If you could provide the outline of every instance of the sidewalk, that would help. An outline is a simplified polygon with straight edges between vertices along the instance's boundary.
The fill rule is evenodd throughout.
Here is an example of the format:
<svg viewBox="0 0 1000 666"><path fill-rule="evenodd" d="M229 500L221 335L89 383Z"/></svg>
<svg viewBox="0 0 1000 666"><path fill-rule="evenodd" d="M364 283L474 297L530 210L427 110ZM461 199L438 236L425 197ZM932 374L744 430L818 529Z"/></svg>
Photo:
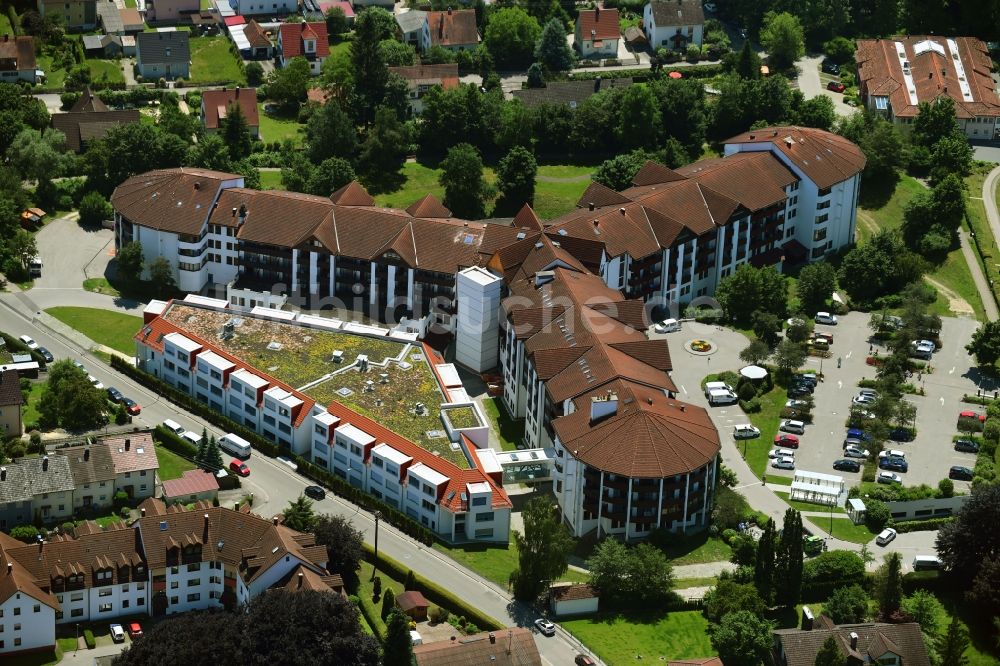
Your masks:
<svg viewBox="0 0 1000 666"><path fill-rule="evenodd" d="M962 228L958 231L962 253L968 266L982 303L987 320L994 321L1000 318L996 302L991 287L986 278L972 246L968 235ZM996 239L997 233L995 218L989 214L991 229ZM996 205L993 201L995 215ZM996 168L991 174L997 172Z"/></svg>

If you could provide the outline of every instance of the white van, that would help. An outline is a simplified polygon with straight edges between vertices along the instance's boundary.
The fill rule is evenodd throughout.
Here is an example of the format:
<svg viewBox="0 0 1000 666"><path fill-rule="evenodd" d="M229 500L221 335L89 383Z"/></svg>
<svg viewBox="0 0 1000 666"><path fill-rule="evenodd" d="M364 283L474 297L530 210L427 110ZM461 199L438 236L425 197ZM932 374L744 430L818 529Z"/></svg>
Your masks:
<svg viewBox="0 0 1000 666"><path fill-rule="evenodd" d="M249 442L235 434L231 433L227 433L218 440L220 449L238 458L245 459L251 455L251 446Z"/></svg>
<svg viewBox="0 0 1000 666"><path fill-rule="evenodd" d="M42 273L42 266L43 266L41 258L36 256L31 259L29 266L29 274L31 278L37 277L41 277Z"/></svg>
<svg viewBox="0 0 1000 666"><path fill-rule="evenodd" d="M937 556L925 555L918 555L914 557L913 564L913 570L938 569L942 568L942 562Z"/></svg>
<svg viewBox="0 0 1000 666"><path fill-rule="evenodd" d="M734 404L738 401L738 397L734 392L724 389L713 389L707 392L708 401L710 405L725 405Z"/></svg>
<svg viewBox="0 0 1000 666"><path fill-rule="evenodd" d="M187 441L195 446L199 446L202 440L201 436L191 431L186 431L180 435L182 439Z"/></svg>
<svg viewBox="0 0 1000 666"><path fill-rule="evenodd" d="M714 390L721 390L734 393L733 387L721 381L711 381L706 383L704 389L706 397L710 397L711 392Z"/></svg>
<svg viewBox="0 0 1000 666"><path fill-rule="evenodd" d="M181 436L185 432L185 428L176 422L170 419L163 420L162 426L176 435Z"/></svg>
<svg viewBox="0 0 1000 666"><path fill-rule="evenodd" d="M681 330L681 325L679 321L673 318L668 318L656 324L654 327L655 332L663 334L666 333L676 332Z"/></svg>

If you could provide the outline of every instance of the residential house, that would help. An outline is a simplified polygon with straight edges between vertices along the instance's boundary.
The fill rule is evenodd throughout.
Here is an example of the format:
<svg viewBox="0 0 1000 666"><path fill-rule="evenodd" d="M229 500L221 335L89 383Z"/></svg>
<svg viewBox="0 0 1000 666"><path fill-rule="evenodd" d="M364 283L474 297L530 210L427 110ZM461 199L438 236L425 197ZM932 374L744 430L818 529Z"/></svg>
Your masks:
<svg viewBox="0 0 1000 666"><path fill-rule="evenodd" d="M133 36L138 33L144 31L145 27L145 22L138 10L130 7L119 9L119 13L122 23L122 29L125 34Z"/></svg>
<svg viewBox="0 0 1000 666"><path fill-rule="evenodd" d="M480 38L476 22L476 13L474 9L466 9L454 10L450 8L445 11L428 11L426 15L420 38L419 45L420 50L426 53L433 46L439 46L451 51L473 51L479 46Z"/></svg>
<svg viewBox="0 0 1000 666"><path fill-rule="evenodd" d="M836 625L828 616L820 615L811 629L781 629L773 631L773 662L778 666L813 666L820 651L828 638L834 639L845 664L894 664L898 666L930 666L931 662L928 655L919 625L913 622L897 624L871 623Z"/></svg>
<svg viewBox="0 0 1000 666"><path fill-rule="evenodd" d="M522 627L513 627L493 632L484 632L465 637L460 640L441 640L413 646L413 654L417 666L452 666L470 664L489 664L493 666L541 666L542 662L532 631Z"/></svg>
<svg viewBox="0 0 1000 666"><path fill-rule="evenodd" d="M137 109L118 110L112 111L88 88L83 91L80 98L68 112L52 114L51 119L53 128L61 131L65 135L67 148L78 153L86 149L88 142L103 138L111 128L139 121L140 115ZM124 39L128 38L105 36L101 39Z"/></svg>
<svg viewBox="0 0 1000 666"><path fill-rule="evenodd" d="M13 369L0 370L0 432L5 437L19 437L23 432L22 410L23 398L20 388L20 380L17 370Z"/></svg>
<svg viewBox="0 0 1000 666"><path fill-rule="evenodd" d="M143 32L136 36L137 51L136 66L138 72L144 79L154 81L160 78L173 79L190 77L190 58L189 31L172 31L170 32Z"/></svg>
<svg viewBox="0 0 1000 666"><path fill-rule="evenodd" d="M263 15L272 16L282 14L288 14L297 12L298 8L298 0L235 0L233 4L237 14L242 16Z"/></svg>
<svg viewBox="0 0 1000 666"><path fill-rule="evenodd" d="M574 45L582 58L613 58L617 57L620 36L621 38L618 9L603 9L599 5L592 10L581 10L578 14L576 22Z"/></svg>
<svg viewBox="0 0 1000 666"><path fill-rule="evenodd" d="M322 62L329 56L329 44L326 26L325 22L308 22L306 23L284 23L279 27L278 44L277 48L281 67L285 66L294 58L303 56L310 64L310 70L313 75L318 75L321 71Z"/></svg>
<svg viewBox="0 0 1000 666"><path fill-rule="evenodd" d="M701 47L703 41L704 19L702 0L653 0L645 5L642 25L649 45L654 49L665 48L669 50L684 51L691 45Z"/></svg>
<svg viewBox="0 0 1000 666"><path fill-rule="evenodd" d="M249 46L249 57L253 59L271 59L273 51L273 46L268 32L263 29L260 24L253 19L251 19L244 28L243 32Z"/></svg>
<svg viewBox="0 0 1000 666"><path fill-rule="evenodd" d="M24 458L7 463L0 467L0 530L8 530L18 525L29 524L39 520L44 523L57 522L72 516L75 485L73 481L68 458L59 455L46 456L35 458Z"/></svg>
<svg viewBox="0 0 1000 666"><path fill-rule="evenodd" d="M180 478L162 481L162 500L168 504L178 503L186 504L202 500L210 502L218 499L219 484L213 473L199 469L185 471Z"/></svg>
<svg viewBox="0 0 1000 666"><path fill-rule="evenodd" d="M210 133L217 132L221 127L222 123L234 105L239 108L249 128L251 135L255 137L259 137L259 121L257 99L257 92L255 88L238 88L206 91L202 94L201 119L204 127Z"/></svg>
<svg viewBox="0 0 1000 666"><path fill-rule="evenodd" d="M886 118L903 129L910 129L919 111L919 105L946 96L953 100L956 120L969 139L992 140L1000 136L1000 98L991 72L992 62L987 44L979 39L971 37L950 37L905 35L887 39L858 39L855 56L861 97L868 109Z"/></svg>
<svg viewBox="0 0 1000 666"><path fill-rule="evenodd" d="M97 0L96 6L96 10L100 27L107 35L121 35L125 34L124 27L121 16L121 11L114 0ZM151 3L147 3L147 7Z"/></svg>
<svg viewBox="0 0 1000 666"><path fill-rule="evenodd" d="M37 0L36 8L41 17L54 16L59 17L61 24L70 31L93 30L97 24L97 0Z"/></svg>
<svg viewBox="0 0 1000 666"><path fill-rule="evenodd" d="M348 26L353 27L355 20L355 13L351 3L347 0L319 0L317 3L320 13L324 16L332 9L336 8L341 10L344 14Z"/></svg>
<svg viewBox="0 0 1000 666"><path fill-rule="evenodd" d="M115 474L115 492L124 491L131 502L154 496L157 473L159 466L150 432L141 432L120 436L103 437L99 442L110 448Z"/></svg>
<svg viewBox="0 0 1000 666"><path fill-rule="evenodd" d="M176 23L185 21L188 15L198 13L201 8L200 0L145 0L145 18L150 23Z"/></svg>
<svg viewBox="0 0 1000 666"><path fill-rule="evenodd" d="M74 485L73 505L75 513L79 511L84 513L104 511L113 505L116 476L111 450L106 444L98 443L60 449L53 454L65 457L68 461Z"/></svg>
<svg viewBox="0 0 1000 666"><path fill-rule="evenodd" d="M420 115L423 110L422 98L432 87L437 86L447 89L458 87L460 82L457 63L431 65L426 64L398 67L390 67L389 71L401 77L407 82L410 107L414 115Z"/></svg>
<svg viewBox="0 0 1000 666"><path fill-rule="evenodd" d="M427 14L428 12L414 9L410 9L395 14L400 39L405 43L410 45L416 48L420 47L422 34L427 21Z"/></svg>
<svg viewBox="0 0 1000 666"><path fill-rule="evenodd" d="M628 86L633 84L632 78L621 78L605 80L599 77L591 81L586 80L574 81L556 81L548 82L545 87L519 89L512 91L513 96L531 109L542 104L552 104L565 105L575 109L593 95L608 89Z"/></svg>
<svg viewBox="0 0 1000 666"><path fill-rule="evenodd" d="M34 38L30 36L13 36L4 34L0 42L0 82L8 82L25 81L32 84L36 83L39 77L36 70L36 60L34 48Z"/></svg>
<svg viewBox="0 0 1000 666"><path fill-rule="evenodd" d="M83 35L81 39L84 50L87 56L98 58L113 58L122 55L122 45L119 36L116 40L117 35L101 35L93 34L91 35Z"/></svg>
<svg viewBox="0 0 1000 666"><path fill-rule="evenodd" d="M10 655L55 649L55 618L60 606L55 596L39 587L33 575L20 563L8 555L9 550L25 548L25 544L0 531L0 655Z"/></svg>

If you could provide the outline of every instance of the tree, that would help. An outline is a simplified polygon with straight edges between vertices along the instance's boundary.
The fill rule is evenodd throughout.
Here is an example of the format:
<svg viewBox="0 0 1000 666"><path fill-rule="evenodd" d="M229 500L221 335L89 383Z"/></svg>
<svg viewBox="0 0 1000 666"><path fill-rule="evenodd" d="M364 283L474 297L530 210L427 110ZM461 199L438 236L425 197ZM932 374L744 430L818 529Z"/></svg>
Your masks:
<svg viewBox="0 0 1000 666"><path fill-rule="evenodd" d="M389 614L396 608L395 596L391 588L387 588L382 596L381 618L384 622L388 618ZM380 586L380 578L376 576L375 580Z"/></svg>
<svg viewBox="0 0 1000 666"><path fill-rule="evenodd" d="M199 441L198 448L194 460L195 464L200 468L204 468L209 444L208 438L203 430L203 434Z"/></svg>
<svg viewBox="0 0 1000 666"><path fill-rule="evenodd" d="M518 7L504 7L490 12L483 38L483 44L493 58L498 68L524 70L532 61L536 44L541 34L541 29L537 19Z"/></svg>
<svg viewBox="0 0 1000 666"><path fill-rule="evenodd" d="M745 40L739 52L731 59L733 71L742 79L758 79L761 75L761 59L753 49L750 40ZM727 62L731 60L727 58Z"/></svg>
<svg viewBox="0 0 1000 666"><path fill-rule="evenodd" d="M52 129L42 132L29 128L21 130L14 139L6 155L11 163L26 179L38 181L40 187L44 183L51 183L51 179L62 176L71 158L66 151L65 136L62 132Z"/></svg>
<svg viewBox="0 0 1000 666"><path fill-rule="evenodd" d="M717 584L705 594L703 611L705 616L710 622L719 623L727 615L735 611L744 610L759 616L764 614L767 609L767 605L753 584L743 583L738 583L730 577L720 578Z"/></svg>
<svg viewBox="0 0 1000 666"><path fill-rule="evenodd" d="M45 428L61 427L73 431L87 430L103 425L105 421L106 397L102 391L93 387L87 377L86 372L75 366L68 360L61 360L49 366L48 379L43 389L39 404L39 423Z"/></svg>
<svg viewBox="0 0 1000 666"><path fill-rule="evenodd" d="M771 351L767 344L760 340L754 340L748 344L748 346L741 351L739 355L740 360L749 365L757 365L765 361L770 356Z"/></svg>
<svg viewBox="0 0 1000 666"><path fill-rule="evenodd" d="M803 579L803 531L801 514L794 509L788 509L785 514L782 532L779 536L775 550L775 581L781 581L776 586L776 602L785 605L795 605L799 601Z"/></svg>
<svg viewBox="0 0 1000 666"><path fill-rule="evenodd" d="M317 196L328 196L341 187L355 180L355 173L349 161L339 157L331 157L322 161L309 175L304 191Z"/></svg>
<svg viewBox="0 0 1000 666"><path fill-rule="evenodd" d="M197 116L188 114L181 111L178 102L166 96L161 104L157 125L164 132L175 135L189 145L194 135L198 133L201 128L201 124Z"/></svg>
<svg viewBox="0 0 1000 666"><path fill-rule="evenodd" d="M1000 356L1000 321L989 321L980 325L973 334L971 340L964 348L975 357L977 364L981 367L990 367L995 365Z"/></svg>
<svg viewBox="0 0 1000 666"><path fill-rule="evenodd" d="M233 166L228 147L220 134L215 133L202 136L199 141L188 149L185 164L201 168L220 171L231 171Z"/></svg>
<svg viewBox="0 0 1000 666"><path fill-rule="evenodd" d="M172 266L170 262L167 258L161 256L154 259L149 265L148 269L151 283L156 287L158 294L162 295L166 295L176 290L176 284Z"/></svg>
<svg viewBox="0 0 1000 666"><path fill-rule="evenodd" d="M631 187L634 177L646 162L651 160L651 155L641 148L628 153L623 153L602 162L593 176L593 180L606 186L613 190L620 191Z"/></svg>
<svg viewBox="0 0 1000 666"><path fill-rule="evenodd" d="M775 560L777 544L777 538L775 526L773 519L769 519L765 525L758 546L757 558L755 562L754 573L754 583L764 603L770 605L774 597L774 589L777 582L775 578Z"/></svg>
<svg viewBox="0 0 1000 666"><path fill-rule="evenodd" d="M954 496L954 483L951 479L945 478L938 481L938 496L942 498L950 498Z"/></svg>
<svg viewBox="0 0 1000 666"><path fill-rule="evenodd" d="M833 592L824 605L824 611L837 624L859 623L865 621L868 610L869 596L861 586L856 584L848 586L835 588Z"/></svg>
<svg viewBox="0 0 1000 666"><path fill-rule="evenodd" d="M501 124L501 109L504 104L502 91L483 94L477 86L469 84L446 90L434 85L423 97L424 108L421 118L421 145L425 151L440 154L459 143L469 143L484 152L492 148L496 130Z"/></svg>
<svg viewBox="0 0 1000 666"><path fill-rule="evenodd" d="M868 242L852 249L843 258L838 276L840 284L854 300L864 303L869 303L879 296L898 292L906 285L920 279L924 271L924 262L912 252L907 249L899 232L891 230L882 230L870 238Z"/></svg>
<svg viewBox="0 0 1000 666"><path fill-rule="evenodd" d="M801 344L792 341L788 339L783 339L777 346L774 353L774 361L780 371L788 373L800 367L805 361L806 357L806 353Z"/></svg>
<svg viewBox="0 0 1000 666"><path fill-rule="evenodd" d="M936 544L938 555L951 576L964 587L971 585L984 561L1000 553L1000 530L994 529L1000 522L1000 486L988 486L982 485L973 487L969 498L958 512L954 520L942 526L937 535Z"/></svg>
<svg viewBox="0 0 1000 666"><path fill-rule="evenodd" d="M552 18L543 27L534 52L535 59L547 72L563 72L572 69L575 62L575 55L567 43L565 25L559 18Z"/></svg>
<svg viewBox="0 0 1000 666"><path fill-rule="evenodd" d="M234 103L229 105L226 116L220 124L220 133L227 147L232 160L237 161L250 155L253 141L248 122L239 104Z"/></svg>
<svg viewBox="0 0 1000 666"><path fill-rule="evenodd" d="M817 128L829 131L835 123L837 116L832 98L823 95L803 100L798 104L794 114L796 123L803 126Z"/></svg>
<svg viewBox="0 0 1000 666"><path fill-rule="evenodd" d="M836 272L832 265L826 262L818 262L807 265L801 269L796 287L796 292L804 311L808 313L824 310L836 287Z"/></svg>
<svg viewBox="0 0 1000 666"><path fill-rule="evenodd" d="M399 609L395 607L388 616L386 638L383 650L383 656L382 665L387 666L411 666L413 659L412 639L410 634L408 617Z"/></svg>
<svg viewBox="0 0 1000 666"><path fill-rule="evenodd" d="M24 229L17 229L12 237L8 241L8 251L11 256L16 258L20 263L24 271L27 271L31 261L38 253L37 243L34 235Z"/></svg>
<svg viewBox="0 0 1000 666"><path fill-rule="evenodd" d="M391 13L380 7L370 7L356 17L354 29L355 37L350 46L354 85L358 98L357 108L360 121L366 123L374 117L375 109L382 103L388 78L388 66L384 60L380 46L383 40L392 38L396 29L396 23Z"/></svg>
<svg viewBox="0 0 1000 666"><path fill-rule="evenodd" d="M149 640L131 642L112 663L116 666L167 666L178 663L208 663L223 664L234 663L247 664L249 659L249 648L244 643L238 616L226 613L197 611L171 615L154 625L144 627L144 637Z"/></svg>
<svg viewBox="0 0 1000 666"><path fill-rule="evenodd" d="M788 69L800 58L805 54L804 35L803 29L798 17L786 12L779 13L769 12L764 16L764 25L760 35L760 42L768 53L770 62L775 69L782 70Z"/></svg>
<svg viewBox="0 0 1000 666"><path fill-rule="evenodd" d="M379 51L382 58L386 65L390 67L409 66L413 65L415 57L415 50L411 45L403 43L395 39L384 39L379 46ZM432 63L428 53L428 57L422 59L422 62L426 62L429 64L441 64L439 63ZM431 47L436 48L440 49L442 47Z"/></svg>
<svg viewBox="0 0 1000 666"><path fill-rule="evenodd" d="M92 191L84 195L80 202L79 210L80 216L79 220L81 225L88 226L99 226L106 220L112 219L113 214L113 210L107 199L99 193Z"/></svg>
<svg viewBox="0 0 1000 666"><path fill-rule="evenodd" d="M835 638L831 635L825 640L818 653L814 662L815 666L843 666L844 662L844 657L841 653Z"/></svg>
<svg viewBox="0 0 1000 666"><path fill-rule="evenodd" d="M330 571L346 576L357 570L363 557L363 536L348 519L338 515L321 514L316 517L312 530L319 545L326 546L327 552L327 567Z"/></svg>
<svg viewBox="0 0 1000 666"><path fill-rule="evenodd" d="M489 189L483 177L483 165L482 160L475 148L468 144L459 144L449 150L447 156L441 163L442 172L439 179L440 184L446 189L444 203L458 218L477 219L484 217L484 205Z"/></svg>
<svg viewBox="0 0 1000 666"><path fill-rule="evenodd" d="M540 88L544 87L544 72L540 63L535 62L530 65L527 71L527 88Z"/></svg>
<svg viewBox="0 0 1000 666"><path fill-rule="evenodd" d="M537 163L534 156L529 150L521 146L515 146L501 160L497 169L497 185L501 195L496 205L494 215L514 215L525 203L530 204L534 201L535 183L537 172Z"/></svg>
<svg viewBox="0 0 1000 666"><path fill-rule="evenodd" d="M214 435L209 438L208 445L206 448L203 466L204 469L214 472L224 468L221 452L219 448L218 443Z"/></svg>
<svg viewBox="0 0 1000 666"><path fill-rule="evenodd" d="M708 119L704 87L696 79L672 79L668 77L663 77L648 84L656 98L661 126L659 133L666 137L676 139L686 151L685 161L671 166L678 166L700 156L706 139L706 131Z"/></svg>
<svg viewBox="0 0 1000 666"><path fill-rule="evenodd" d="M325 20L328 34L332 36L338 36L349 31L349 26L345 12L339 7L330 7L325 14Z"/></svg>
<svg viewBox="0 0 1000 666"><path fill-rule="evenodd" d="M369 130L361 149L358 163L365 182L373 191L391 190L395 188L401 179L399 172L404 162L407 143L405 130L392 109L381 107L376 112L374 124Z"/></svg>
<svg viewBox="0 0 1000 666"><path fill-rule="evenodd" d="M783 323L782 319L776 315L762 310L757 310L751 316L752 324L752 328L757 338L770 348L774 347L779 341L779 333L782 329Z"/></svg>
<svg viewBox="0 0 1000 666"><path fill-rule="evenodd" d="M299 497L289 502L289 506L285 508L283 512L284 520L283 524L290 529L302 532L310 532L316 519L312 507L314 503L303 495Z"/></svg>
<svg viewBox="0 0 1000 666"><path fill-rule="evenodd" d="M877 499L870 499L865 501L866 507L865 525L871 530L877 533L883 530L888 522L891 518L891 512L885 503Z"/></svg>
<svg viewBox="0 0 1000 666"><path fill-rule="evenodd" d="M940 95L932 102L923 102L919 104L917 116L914 120L911 138L915 144L931 149L944 138L957 134L961 135L961 130L957 123L954 106L954 100L946 95Z"/></svg>
<svg viewBox="0 0 1000 666"><path fill-rule="evenodd" d="M155 125L143 123L128 123L110 128L104 139L90 142L81 162L87 177L87 186L108 197L116 186L132 175L158 169L178 167L183 163L188 151L187 142ZM129 155L130 159L121 159L121 155Z"/></svg>
<svg viewBox="0 0 1000 666"><path fill-rule="evenodd" d="M614 539L605 539L597 547L587 563L591 573L590 582L607 601L616 602L628 601L639 604L661 600L669 594L673 584L672 568L662 551L648 544L640 544L634 547L629 547Z"/></svg>
<svg viewBox="0 0 1000 666"><path fill-rule="evenodd" d="M990 615L997 616L1000 611L1000 555L987 558L983 561L967 595L968 599Z"/></svg>
<svg viewBox="0 0 1000 666"><path fill-rule="evenodd" d="M250 62L246 64L245 71L248 85L256 87L260 86L265 81L263 66L257 62Z"/></svg>
<svg viewBox="0 0 1000 666"><path fill-rule="evenodd" d="M954 614L944 635L939 638L937 645L938 656L941 664L946 664L950 666L964 666L968 665L968 658L964 655L970 644L967 630L959 619L957 614Z"/></svg>
<svg viewBox="0 0 1000 666"><path fill-rule="evenodd" d="M268 98L274 101L280 106L286 109L294 109L305 100L311 76L311 70L310 63L303 57L294 57L282 68L273 70L268 77L266 92Z"/></svg>
<svg viewBox="0 0 1000 666"><path fill-rule="evenodd" d="M517 548L518 556L518 567L511 575L515 597L520 600L534 600L547 582L555 580L565 572L568 566L567 558L573 547L573 541L567 529L558 517L550 500L544 497L537 497L526 503L523 513L524 532L512 531Z"/></svg>
<svg viewBox="0 0 1000 666"><path fill-rule="evenodd" d="M645 145L649 139L648 134L651 128L659 128L661 124L657 102L651 89L645 86L628 86L620 95L620 99L617 105L617 121L615 130L616 136L621 146L633 149L639 148Z"/></svg>
<svg viewBox="0 0 1000 666"><path fill-rule="evenodd" d="M758 666L770 651L772 640L771 635L772 625L749 611L737 610L726 615L719 624L709 626L708 632L711 640L712 647L726 666Z"/></svg>
<svg viewBox="0 0 1000 666"><path fill-rule="evenodd" d="M850 551L831 550L809 560L803 567L803 581L811 586L827 585L831 587L840 587L863 583L865 574L865 563L858 554Z"/></svg>
<svg viewBox="0 0 1000 666"><path fill-rule="evenodd" d="M751 322L753 313L759 310L781 317L785 314L787 295L787 278L779 273L772 267L761 269L755 268L749 264L741 264L732 274L722 279L716 291L716 298L729 317L738 323L747 324Z"/></svg>
<svg viewBox="0 0 1000 666"><path fill-rule="evenodd" d="M350 157L354 153L357 143L357 134L353 122L337 103L329 102L319 109L311 116L306 126L306 134L309 156L314 164L318 164L331 157Z"/></svg>
<svg viewBox="0 0 1000 666"><path fill-rule="evenodd" d="M902 556L898 553L891 553L886 556L885 562L878 574L878 595L879 611L883 621L887 621L900 610L903 596L902 583Z"/></svg>
<svg viewBox="0 0 1000 666"><path fill-rule="evenodd" d="M940 601L930 592L926 590L918 589L911 595L906 596L902 602L902 608L904 612L920 625L922 632L926 635L934 637L938 635L941 629L939 618L944 616L945 610Z"/></svg>
<svg viewBox="0 0 1000 666"><path fill-rule="evenodd" d="M838 36L823 44L824 52L828 59L838 64L846 64L853 61L856 48L855 42L843 36Z"/></svg>

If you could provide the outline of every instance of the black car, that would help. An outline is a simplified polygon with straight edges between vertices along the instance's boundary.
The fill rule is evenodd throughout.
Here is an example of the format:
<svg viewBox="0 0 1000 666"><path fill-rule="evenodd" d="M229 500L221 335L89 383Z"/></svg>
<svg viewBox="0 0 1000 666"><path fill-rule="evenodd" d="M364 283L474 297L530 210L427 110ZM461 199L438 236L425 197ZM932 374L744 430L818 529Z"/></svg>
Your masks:
<svg viewBox="0 0 1000 666"><path fill-rule="evenodd" d="M304 492L305 495L315 500L323 500L325 497L325 491L322 487L314 485L309 486L305 487Z"/></svg>
<svg viewBox="0 0 1000 666"><path fill-rule="evenodd" d="M963 439L955 440L954 449L957 451L963 452L978 453L980 448L978 443L971 440Z"/></svg>
<svg viewBox="0 0 1000 666"><path fill-rule="evenodd" d="M115 403L120 403L123 399L123 394L119 390L114 387L108 387L107 390L108 399Z"/></svg>
<svg viewBox="0 0 1000 666"><path fill-rule="evenodd" d="M839 65L836 63L829 60L824 60L822 64L822 71L831 74L838 75L840 71Z"/></svg>
<svg viewBox="0 0 1000 666"><path fill-rule="evenodd" d="M903 458L890 456L889 457L880 458L879 465L880 469L906 473L908 470L908 464Z"/></svg>
<svg viewBox="0 0 1000 666"><path fill-rule="evenodd" d="M907 428L895 428L890 431L888 436L890 440L900 442L908 442L913 440L914 438L913 432Z"/></svg>
<svg viewBox="0 0 1000 666"><path fill-rule="evenodd" d="M960 466L952 466L949 471L949 479L966 480L972 480L973 476L973 471L971 468Z"/></svg>
<svg viewBox="0 0 1000 666"><path fill-rule="evenodd" d="M859 472L861 468L861 465L859 461L848 459L839 459L833 462L833 468L836 470L854 472Z"/></svg>
<svg viewBox="0 0 1000 666"><path fill-rule="evenodd" d="M35 350L38 354L42 356L46 363L50 363L54 362L54 357L45 347L40 347Z"/></svg>
<svg viewBox="0 0 1000 666"><path fill-rule="evenodd" d="M800 384L807 384L814 388L816 387L817 383L816 377L812 375L807 375L797 374L792 377L793 383Z"/></svg>

